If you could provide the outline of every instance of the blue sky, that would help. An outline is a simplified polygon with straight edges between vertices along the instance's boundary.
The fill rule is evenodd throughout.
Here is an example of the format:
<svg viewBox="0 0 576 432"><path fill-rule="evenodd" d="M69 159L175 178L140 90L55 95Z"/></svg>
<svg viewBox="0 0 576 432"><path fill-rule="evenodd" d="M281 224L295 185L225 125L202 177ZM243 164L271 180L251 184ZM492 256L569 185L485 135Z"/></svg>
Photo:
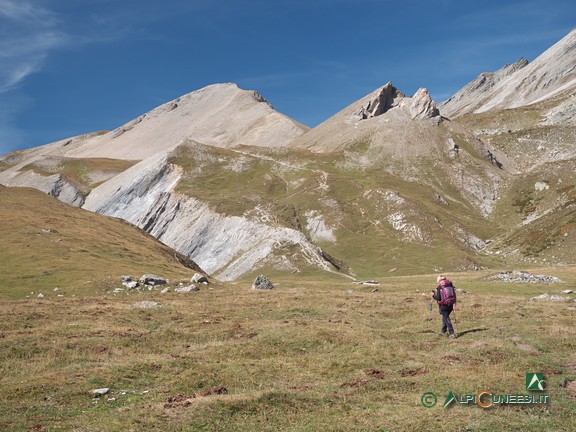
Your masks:
<svg viewBox="0 0 576 432"><path fill-rule="evenodd" d="M35 146L83 133L114 128L165 102L213 83L236 82L241 88L258 90L277 110L309 126L315 126L341 109L389 81L405 93L412 94L420 87L426 87L437 102L444 100L483 71L493 71L522 57L532 60L576 26L576 1L569 0L210 0L0 0L0 155L15 149Z"/></svg>

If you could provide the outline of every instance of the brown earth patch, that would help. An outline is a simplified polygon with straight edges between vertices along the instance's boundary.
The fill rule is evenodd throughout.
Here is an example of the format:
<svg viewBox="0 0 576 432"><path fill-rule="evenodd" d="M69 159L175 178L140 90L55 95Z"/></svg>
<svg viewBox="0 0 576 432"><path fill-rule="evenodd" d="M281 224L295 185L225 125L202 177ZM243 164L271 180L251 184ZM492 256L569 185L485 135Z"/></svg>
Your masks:
<svg viewBox="0 0 576 432"><path fill-rule="evenodd" d="M387 374L383 371L375 369L370 369L364 371L366 375L376 379L383 379L386 375Z"/></svg>
<svg viewBox="0 0 576 432"><path fill-rule="evenodd" d="M422 375L428 373L428 371L424 369L406 369L408 370L404 370L400 371L400 375L403 377L409 376L413 376Z"/></svg>
<svg viewBox="0 0 576 432"><path fill-rule="evenodd" d="M201 390L194 393L194 397L204 397L212 395L228 394L228 389L221 385L219 385L207 390Z"/></svg>
<svg viewBox="0 0 576 432"><path fill-rule="evenodd" d="M576 381L564 380L563 384L562 382L562 387L566 388L571 393L572 397L572 398L576 400Z"/></svg>
<svg viewBox="0 0 576 432"><path fill-rule="evenodd" d="M347 387L354 388L360 387L365 385L369 383L370 381L364 379L356 378L341 384L340 387L343 388Z"/></svg>

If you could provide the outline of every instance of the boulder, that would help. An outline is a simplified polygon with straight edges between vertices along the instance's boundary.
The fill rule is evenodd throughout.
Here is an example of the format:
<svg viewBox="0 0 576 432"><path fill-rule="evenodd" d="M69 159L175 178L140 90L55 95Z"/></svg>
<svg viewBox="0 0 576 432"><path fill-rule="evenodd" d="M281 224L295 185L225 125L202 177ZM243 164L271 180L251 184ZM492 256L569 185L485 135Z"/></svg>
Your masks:
<svg viewBox="0 0 576 432"><path fill-rule="evenodd" d="M108 388L98 388L100 389L95 389L91 391L94 397L99 397L108 394L108 393L110 389Z"/></svg>
<svg viewBox="0 0 576 432"><path fill-rule="evenodd" d="M166 279L163 278L159 276L152 274L145 274L139 279L139 283L145 285L151 285L153 286L158 285L162 285L167 283Z"/></svg>
<svg viewBox="0 0 576 432"><path fill-rule="evenodd" d="M123 285L128 289L134 289L139 286L139 285L138 281L136 281L132 280L134 281L124 282L123 281Z"/></svg>
<svg viewBox="0 0 576 432"><path fill-rule="evenodd" d="M194 284L192 284L188 286L179 287L174 290L175 292L182 293L186 293L195 292L201 290Z"/></svg>
<svg viewBox="0 0 576 432"><path fill-rule="evenodd" d="M274 286L268 278L263 275L259 275L255 280L252 286L253 289L264 290L273 290Z"/></svg>
<svg viewBox="0 0 576 432"><path fill-rule="evenodd" d="M195 273L191 279L192 284L193 283L201 283L208 284L209 282L206 276L196 273L196 275Z"/></svg>

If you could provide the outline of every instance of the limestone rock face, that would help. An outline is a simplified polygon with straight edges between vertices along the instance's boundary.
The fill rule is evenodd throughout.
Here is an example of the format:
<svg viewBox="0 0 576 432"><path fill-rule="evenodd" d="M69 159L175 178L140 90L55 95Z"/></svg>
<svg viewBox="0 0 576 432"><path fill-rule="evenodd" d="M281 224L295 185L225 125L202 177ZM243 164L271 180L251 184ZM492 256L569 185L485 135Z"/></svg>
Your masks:
<svg viewBox="0 0 576 432"><path fill-rule="evenodd" d="M560 94L574 92L576 88L576 29L573 29L568 35L551 47L530 63L523 58L512 64L507 65L494 73L483 73L439 106L443 115L453 118L469 113L481 113L489 110L515 108L524 106L549 99Z"/></svg>
<svg viewBox="0 0 576 432"><path fill-rule="evenodd" d="M435 102L431 98L427 89L421 87L414 95L411 99L407 107L413 119L423 119L436 117L440 114Z"/></svg>
<svg viewBox="0 0 576 432"><path fill-rule="evenodd" d="M355 113L355 116L359 119L365 119L378 116L389 110L397 102L396 99L400 97L404 97L404 95L397 90L392 84L393 83L389 82L381 88L378 92L374 94L372 98Z"/></svg>
<svg viewBox="0 0 576 432"><path fill-rule="evenodd" d="M443 113L450 116L457 116L474 109L474 105L478 103L483 98L489 96L493 88L502 81L528 65L528 60L522 58L514 63L506 65L495 72L482 72L476 79L469 83L449 99L444 102L440 105Z"/></svg>

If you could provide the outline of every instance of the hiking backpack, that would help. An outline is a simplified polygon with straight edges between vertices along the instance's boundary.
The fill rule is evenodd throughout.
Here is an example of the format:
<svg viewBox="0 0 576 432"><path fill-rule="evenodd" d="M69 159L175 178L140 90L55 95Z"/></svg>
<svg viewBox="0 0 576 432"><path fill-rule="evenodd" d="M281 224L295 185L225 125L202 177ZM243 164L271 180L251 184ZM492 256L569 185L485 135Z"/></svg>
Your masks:
<svg viewBox="0 0 576 432"><path fill-rule="evenodd" d="M446 280L441 280L439 285L440 289L440 300L437 304L449 306L456 303L456 294L455 289L451 281L444 279Z"/></svg>

